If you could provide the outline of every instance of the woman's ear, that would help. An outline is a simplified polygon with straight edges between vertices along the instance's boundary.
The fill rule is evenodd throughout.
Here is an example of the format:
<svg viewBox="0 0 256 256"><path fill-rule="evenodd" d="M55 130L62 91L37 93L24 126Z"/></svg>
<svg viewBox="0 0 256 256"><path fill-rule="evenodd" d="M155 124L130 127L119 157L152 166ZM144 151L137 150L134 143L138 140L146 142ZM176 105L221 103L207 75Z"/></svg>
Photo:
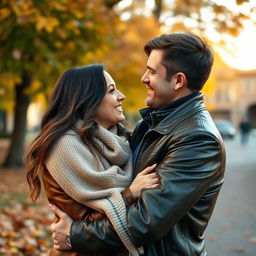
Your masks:
<svg viewBox="0 0 256 256"><path fill-rule="evenodd" d="M174 90L178 90L184 87L185 85L186 87L187 82L186 75L184 73L180 72L179 72L175 74L175 77L176 81L174 86Z"/></svg>

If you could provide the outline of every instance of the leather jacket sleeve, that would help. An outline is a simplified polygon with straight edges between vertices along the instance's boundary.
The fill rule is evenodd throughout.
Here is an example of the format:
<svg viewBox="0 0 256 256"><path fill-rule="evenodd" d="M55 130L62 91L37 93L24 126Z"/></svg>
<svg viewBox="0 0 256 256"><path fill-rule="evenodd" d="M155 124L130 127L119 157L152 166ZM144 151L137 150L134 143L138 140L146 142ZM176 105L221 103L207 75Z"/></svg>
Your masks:
<svg viewBox="0 0 256 256"><path fill-rule="evenodd" d="M175 138L170 142L166 146L163 159L158 165L156 170L161 178L161 187L156 189L148 189L144 190L141 197L127 209L127 214L128 228L137 246L149 243L166 235L175 224L188 213L191 208L201 199L210 200L214 193L218 193L218 188L223 182L222 178L221 166L225 160L222 154L220 143L216 137L208 132L198 132ZM87 221L78 222L74 222L71 229L71 241L73 249L79 251L95 251L104 247L112 246L117 248L122 244L108 220L104 219L91 223ZM199 212L203 218L199 216L198 221L206 222L212 213L202 207ZM211 193L206 192L211 185L217 189L213 188ZM149 156L144 156L146 161ZM214 205L215 201L211 203Z"/></svg>
<svg viewBox="0 0 256 256"><path fill-rule="evenodd" d="M111 251L118 251L124 249L123 244L119 237L115 231L112 225L107 218L104 218L99 220L92 222L88 220L79 221L75 221L72 223L71 230L70 235L71 233L71 241L72 249L77 252L94 252L109 251L111 248Z"/></svg>
<svg viewBox="0 0 256 256"><path fill-rule="evenodd" d="M117 250L123 249L123 245L112 226L108 219L102 217L106 217L104 214L96 212L99 216L98 218L95 213L88 218L82 222L78 221L73 221L71 229L71 235L72 233L71 240L72 246L75 251L95 251L95 248L97 248L97 251L104 251L109 249L110 247L112 251L114 247ZM134 203L136 200L131 192L129 187L121 192L123 198L127 207ZM83 240L87 240L90 243L84 248L80 245L83 244ZM96 234L98 235L93 235L95 229L101 230L102 232ZM108 233L110 236L109 240L107 237Z"/></svg>

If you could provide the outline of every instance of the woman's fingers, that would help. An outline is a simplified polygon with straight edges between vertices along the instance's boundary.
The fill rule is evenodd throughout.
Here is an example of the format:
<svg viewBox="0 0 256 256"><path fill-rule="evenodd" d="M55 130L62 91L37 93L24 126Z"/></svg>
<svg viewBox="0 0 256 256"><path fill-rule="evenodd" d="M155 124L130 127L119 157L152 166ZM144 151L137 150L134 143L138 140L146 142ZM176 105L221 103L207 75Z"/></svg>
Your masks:
<svg viewBox="0 0 256 256"><path fill-rule="evenodd" d="M157 177L152 179L152 183L160 183L160 179L161 178Z"/></svg>
<svg viewBox="0 0 256 256"><path fill-rule="evenodd" d="M57 207L57 206L50 204L49 205L49 206L52 211L56 216L56 217L60 219L61 218L66 214Z"/></svg>
<svg viewBox="0 0 256 256"><path fill-rule="evenodd" d="M144 174L149 174L151 172L156 168L157 164L153 164L153 165L147 167L140 173L142 174L146 175Z"/></svg>
<svg viewBox="0 0 256 256"><path fill-rule="evenodd" d="M152 173L148 174L148 177L152 179L160 176L158 174L154 172L155 173Z"/></svg>
<svg viewBox="0 0 256 256"><path fill-rule="evenodd" d="M145 187L143 188L152 188L152 186L156 186L154 185L159 186L160 184L160 178L157 176L153 178L152 177L147 179L146 184L145 182Z"/></svg>

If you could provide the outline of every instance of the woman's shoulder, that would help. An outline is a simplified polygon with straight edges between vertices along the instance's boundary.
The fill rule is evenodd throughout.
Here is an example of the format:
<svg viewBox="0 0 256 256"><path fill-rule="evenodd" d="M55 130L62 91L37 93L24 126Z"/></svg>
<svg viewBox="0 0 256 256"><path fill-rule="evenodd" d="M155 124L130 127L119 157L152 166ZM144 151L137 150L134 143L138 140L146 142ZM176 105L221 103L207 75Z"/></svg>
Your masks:
<svg viewBox="0 0 256 256"><path fill-rule="evenodd" d="M48 155L48 160L59 158L61 159L64 158L77 158L81 155L86 155L88 158L91 154L90 151L88 147L82 140L79 134L72 130L70 130L66 132L61 136L58 139L51 149Z"/></svg>
<svg viewBox="0 0 256 256"><path fill-rule="evenodd" d="M60 136L55 144L54 148L56 149L59 148L61 149L66 148L73 148L78 146L81 145L84 147L85 147L85 145L82 141L80 135L74 130L71 129L67 131L62 135Z"/></svg>

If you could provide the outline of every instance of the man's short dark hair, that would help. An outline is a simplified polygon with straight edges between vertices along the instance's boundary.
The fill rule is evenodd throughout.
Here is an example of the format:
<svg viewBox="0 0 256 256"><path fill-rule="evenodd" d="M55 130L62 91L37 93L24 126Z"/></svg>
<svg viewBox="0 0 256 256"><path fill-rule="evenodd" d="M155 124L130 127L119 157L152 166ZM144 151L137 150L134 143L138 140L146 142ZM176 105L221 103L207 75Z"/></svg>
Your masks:
<svg viewBox="0 0 256 256"><path fill-rule="evenodd" d="M213 54L211 50L206 41L202 39L196 35L191 33L173 33L171 34L164 34L158 37L152 39L147 42L144 48L145 53L149 56L152 50L156 49L163 50L164 54L163 55L162 64L167 70L166 80L170 80L172 76L178 72L182 72L186 75L188 88L194 91L200 91L207 80L210 74L213 62Z"/></svg>

